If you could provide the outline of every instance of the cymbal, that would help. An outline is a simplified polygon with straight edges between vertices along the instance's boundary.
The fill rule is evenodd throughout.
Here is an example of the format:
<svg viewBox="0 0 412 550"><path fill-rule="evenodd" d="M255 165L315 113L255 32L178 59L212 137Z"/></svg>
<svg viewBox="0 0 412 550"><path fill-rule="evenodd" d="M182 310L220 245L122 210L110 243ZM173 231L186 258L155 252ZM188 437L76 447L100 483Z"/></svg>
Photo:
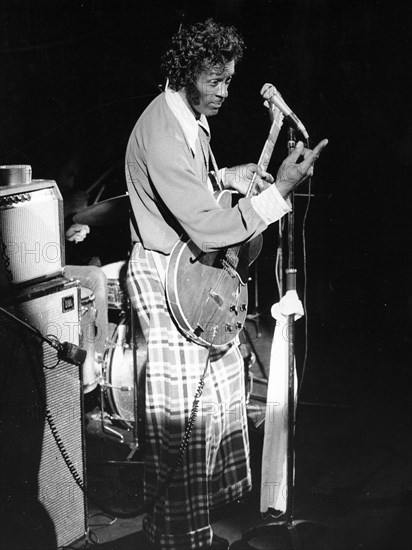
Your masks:
<svg viewBox="0 0 412 550"><path fill-rule="evenodd" d="M129 194L125 194L120 196L114 197L97 203L90 206L74 215L73 220L76 223L85 224L94 227L120 227L128 225L129 215Z"/></svg>

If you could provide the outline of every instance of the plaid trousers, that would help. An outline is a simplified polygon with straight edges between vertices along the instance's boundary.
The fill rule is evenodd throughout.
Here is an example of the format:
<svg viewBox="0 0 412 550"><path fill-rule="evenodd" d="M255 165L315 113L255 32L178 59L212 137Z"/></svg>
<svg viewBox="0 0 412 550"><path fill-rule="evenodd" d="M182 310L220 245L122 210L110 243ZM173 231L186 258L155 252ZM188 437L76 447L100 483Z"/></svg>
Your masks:
<svg viewBox="0 0 412 550"><path fill-rule="evenodd" d="M251 488L243 361L237 345L210 349L210 360L196 420L180 466L166 489L164 483L175 464L191 411L194 397L207 361L209 350L190 341L178 330L168 310L163 283L156 267L160 260L166 268L167 258L157 253L157 265L153 259L155 252L147 251L139 244L135 244L128 265L127 284L130 300L137 313L148 347L148 357L146 369L145 406L146 413L144 493L147 514L143 522L143 529L150 543L156 548L164 550L186 550L209 547L212 537L209 513L210 509L240 497Z"/></svg>

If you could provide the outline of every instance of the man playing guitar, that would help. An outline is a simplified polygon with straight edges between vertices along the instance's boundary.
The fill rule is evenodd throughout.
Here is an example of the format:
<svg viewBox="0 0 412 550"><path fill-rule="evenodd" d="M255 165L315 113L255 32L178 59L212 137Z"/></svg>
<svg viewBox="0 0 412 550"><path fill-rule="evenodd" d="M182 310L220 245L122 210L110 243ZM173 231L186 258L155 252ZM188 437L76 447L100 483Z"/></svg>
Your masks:
<svg viewBox="0 0 412 550"><path fill-rule="evenodd" d="M212 328L208 339L208 319L187 324L186 330L173 314L174 305L180 312L182 321L190 316L191 305L204 311L206 306L196 304L200 293L187 269L199 262L217 272L217 280L207 292L208 310L212 313L226 307L224 280L235 279L235 288L229 294L237 294L243 283L237 275L237 252L290 210L288 195L310 174L314 162L328 141L324 140L312 151L306 150L300 141L281 166L275 179L255 163L218 171L210 149L210 132L206 117L217 115L228 95L228 89L243 52L243 41L235 29L209 20L179 30L162 60L167 80L166 89L150 103L137 122L130 137L126 154L126 176L131 206L131 229L134 246L129 261L127 283L132 306L136 311L147 342L145 465L144 493L147 513L142 527L153 548L182 550L196 548L227 549L228 542L212 533L209 512L213 508L239 498L251 488L247 427L245 407L243 362L235 336L242 322L226 323L211 321ZM221 189L233 189L244 195L254 178L256 191L228 208L223 208L214 195L208 169L213 169ZM189 247L188 265L179 272L179 261L170 266L174 248L182 242ZM229 297L227 308L236 316L247 307L244 302L231 304ZM218 335L227 332L234 335L226 341L216 340ZM182 295L186 290L190 298L183 307ZM211 262L207 260L209 253L215 254ZM173 291L174 282L179 288L179 293ZM222 279L219 270L224 271L226 279Z"/></svg>

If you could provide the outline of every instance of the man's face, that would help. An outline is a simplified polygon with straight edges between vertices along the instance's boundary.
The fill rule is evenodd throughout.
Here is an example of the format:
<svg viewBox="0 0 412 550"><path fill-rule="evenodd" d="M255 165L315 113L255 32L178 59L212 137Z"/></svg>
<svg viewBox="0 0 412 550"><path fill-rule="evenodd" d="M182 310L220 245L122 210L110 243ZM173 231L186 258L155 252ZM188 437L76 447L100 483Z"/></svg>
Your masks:
<svg viewBox="0 0 412 550"><path fill-rule="evenodd" d="M217 114L221 106L228 95L228 88L235 72L235 63L232 61L224 65L217 65L204 70L200 75L196 83L189 85L185 88L186 98L191 108L197 117L202 113L206 116L213 116Z"/></svg>

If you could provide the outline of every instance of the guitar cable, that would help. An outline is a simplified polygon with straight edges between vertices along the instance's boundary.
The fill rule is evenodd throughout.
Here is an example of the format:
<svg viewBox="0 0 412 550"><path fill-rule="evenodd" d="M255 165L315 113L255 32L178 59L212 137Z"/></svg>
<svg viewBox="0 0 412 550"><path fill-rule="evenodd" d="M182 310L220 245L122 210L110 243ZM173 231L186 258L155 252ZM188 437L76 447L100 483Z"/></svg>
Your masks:
<svg viewBox="0 0 412 550"><path fill-rule="evenodd" d="M86 481L81 475L77 469L70 455L58 430L55 419L48 403L45 389L40 382L38 373L35 368L35 364L39 364L47 371L54 370L60 365L62 361L79 367L84 362L84 358L82 354L78 354L76 350L85 351L77 346L65 342L61 343L59 339L53 335L44 336L38 329L27 323L12 313L0 306L0 313L6 315L6 318L16 325L23 326L27 333L31 333L41 341L53 348L57 353L56 363L51 366L47 366L40 355L37 358L37 363L33 361L29 361L28 367L34 386L35 392L43 414L59 452L74 481L79 488L88 500L109 516L113 516L114 512L103 502L93 496L88 489ZM140 507L138 511L122 512L117 510L115 513L116 517L127 519L137 517L141 512ZM27 340L23 348L25 349L29 347L30 340ZM34 354L39 353L35 347ZM88 537L91 531L89 529Z"/></svg>
<svg viewBox="0 0 412 550"><path fill-rule="evenodd" d="M306 225L311 202L312 186L312 180L313 170L307 181L308 185L307 200L302 222L302 242L303 264L303 299L304 321L304 352L302 364L302 368L297 390L297 401L299 398L305 377L306 371L309 348L309 343L308 328L309 322L307 304L307 288L308 282L307 259L306 232ZM310 141L307 137L305 146L309 151L310 147Z"/></svg>
<svg viewBox="0 0 412 550"><path fill-rule="evenodd" d="M306 226L311 200L312 179L311 175L308 179L308 198L302 223L302 238L303 260L303 283L304 287L303 292L303 305L305 316L304 323L305 327L304 334L304 353L302 365L302 369L297 391L297 398L299 398L304 380L306 372L307 361L309 349L309 345L308 326L309 322L308 318L307 301L307 286L308 282L307 261L306 231ZM309 149L309 140L307 140L307 146Z"/></svg>
<svg viewBox="0 0 412 550"><path fill-rule="evenodd" d="M193 399L192 408L186 425L185 432L181 443L173 466L170 470L165 480L159 489L157 496L157 501L164 494L172 482L177 472L183 461L184 455L188 446L190 438L192 434L193 427L196 420L199 408L199 404L205 383L205 380L210 362L210 351L212 347L210 345L204 369L199 381L198 386Z"/></svg>

